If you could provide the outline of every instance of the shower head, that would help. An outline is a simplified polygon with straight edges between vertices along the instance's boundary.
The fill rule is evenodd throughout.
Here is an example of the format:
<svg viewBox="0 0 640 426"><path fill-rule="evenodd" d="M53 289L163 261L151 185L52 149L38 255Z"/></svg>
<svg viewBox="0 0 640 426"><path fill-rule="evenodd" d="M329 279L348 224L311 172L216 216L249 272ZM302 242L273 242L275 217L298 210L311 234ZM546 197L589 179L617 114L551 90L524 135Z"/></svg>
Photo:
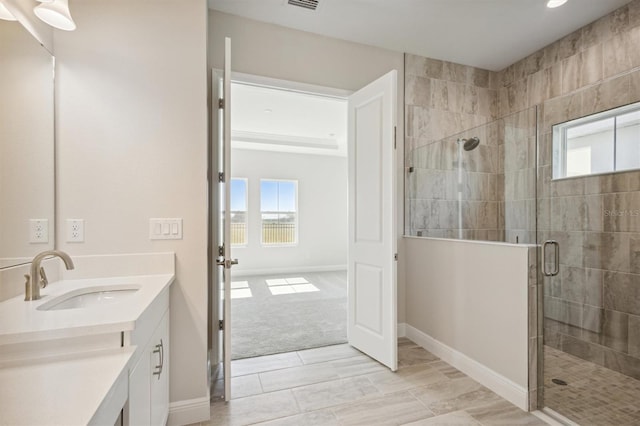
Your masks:
<svg viewBox="0 0 640 426"><path fill-rule="evenodd" d="M477 137L473 137L466 139L462 138L458 139L458 143L462 142L463 144L463 149L466 151L471 151L475 149L479 144L481 140Z"/></svg>

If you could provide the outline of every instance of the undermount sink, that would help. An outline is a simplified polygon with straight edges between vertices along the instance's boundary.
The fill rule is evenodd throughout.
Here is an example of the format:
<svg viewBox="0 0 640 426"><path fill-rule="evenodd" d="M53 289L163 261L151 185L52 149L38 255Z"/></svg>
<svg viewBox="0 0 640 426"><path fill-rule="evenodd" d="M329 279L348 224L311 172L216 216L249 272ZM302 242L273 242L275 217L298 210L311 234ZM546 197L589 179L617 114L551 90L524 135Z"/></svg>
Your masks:
<svg viewBox="0 0 640 426"><path fill-rule="evenodd" d="M130 298L140 289L140 285L132 284L122 284L118 285L110 285L84 288L71 291L56 297L35 308L42 311L74 309L107 306L119 303Z"/></svg>

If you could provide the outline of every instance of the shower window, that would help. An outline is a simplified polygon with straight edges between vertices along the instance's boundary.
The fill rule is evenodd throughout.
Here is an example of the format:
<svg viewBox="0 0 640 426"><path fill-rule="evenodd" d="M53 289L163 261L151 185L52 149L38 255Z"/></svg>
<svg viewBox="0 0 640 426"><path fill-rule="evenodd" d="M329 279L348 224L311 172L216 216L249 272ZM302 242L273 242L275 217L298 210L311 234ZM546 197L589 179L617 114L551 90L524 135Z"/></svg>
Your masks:
<svg viewBox="0 0 640 426"><path fill-rule="evenodd" d="M553 178L557 179L622 171L640 168L640 103L637 103L553 126L553 147L554 151Z"/></svg>

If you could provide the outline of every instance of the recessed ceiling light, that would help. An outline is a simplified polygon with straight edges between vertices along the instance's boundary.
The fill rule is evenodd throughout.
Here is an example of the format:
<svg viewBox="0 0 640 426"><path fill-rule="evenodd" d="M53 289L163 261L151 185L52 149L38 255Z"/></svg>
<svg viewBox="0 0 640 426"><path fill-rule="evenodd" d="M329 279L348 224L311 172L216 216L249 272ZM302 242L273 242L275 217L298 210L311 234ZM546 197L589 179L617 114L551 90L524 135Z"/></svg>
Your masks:
<svg viewBox="0 0 640 426"><path fill-rule="evenodd" d="M555 8L560 6L566 3L568 1L566 0L548 0L547 5L548 8Z"/></svg>
<svg viewBox="0 0 640 426"><path fill-rule="evenodd" d="M335 137L335 133L329 133L329 137Z"/></svg>
<svg viewBox="0 0 640 426"><path fill-rule="evenodd" d="M265 109L264 108L263 112L269 114L267 113L272 113L272 109L267 109L269 108Z"/></svg>

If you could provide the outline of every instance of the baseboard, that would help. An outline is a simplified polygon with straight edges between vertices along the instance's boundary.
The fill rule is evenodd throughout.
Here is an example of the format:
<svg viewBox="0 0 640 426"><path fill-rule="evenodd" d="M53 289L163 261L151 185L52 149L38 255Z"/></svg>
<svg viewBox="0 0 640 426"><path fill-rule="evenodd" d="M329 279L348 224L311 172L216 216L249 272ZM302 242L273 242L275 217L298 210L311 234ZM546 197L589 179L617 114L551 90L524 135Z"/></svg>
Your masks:
<svg viewBox="0 0 640 426"><path fill-rule="evenodd" d="M240 270L234 269L233 274L234 279L238 277L264 275L288 274L297 273L322 272L339 271L343 271L347 270L347 264L342 265L309 266L291 267L285 267L261 269L256 269Z"/></svg>
<svg viewBox="0 0 640 426"><path fill-rule="evenodd" d="M397 326L397 336L398 338L407 337L406 334L406 328L407 324L405 323L398 323Z"/></svg>
<svg viewBox="0 0 640 426"><path fill-rule="evenodd" d="M512 381L475 360L439 341L408 324L405 324L406 333L406 337L419 345L496 393L513 404L526 411L528 410L528 394L527 389L520 386Z"/></svg>
<svg viewBox="0 0 640 426"><path fill-rule="evenodd" d="M208 421L210 418L210 404L209 397L198 398L170 403L169 410L169 414L167 424L169 426L177 426Z"/></svg>

